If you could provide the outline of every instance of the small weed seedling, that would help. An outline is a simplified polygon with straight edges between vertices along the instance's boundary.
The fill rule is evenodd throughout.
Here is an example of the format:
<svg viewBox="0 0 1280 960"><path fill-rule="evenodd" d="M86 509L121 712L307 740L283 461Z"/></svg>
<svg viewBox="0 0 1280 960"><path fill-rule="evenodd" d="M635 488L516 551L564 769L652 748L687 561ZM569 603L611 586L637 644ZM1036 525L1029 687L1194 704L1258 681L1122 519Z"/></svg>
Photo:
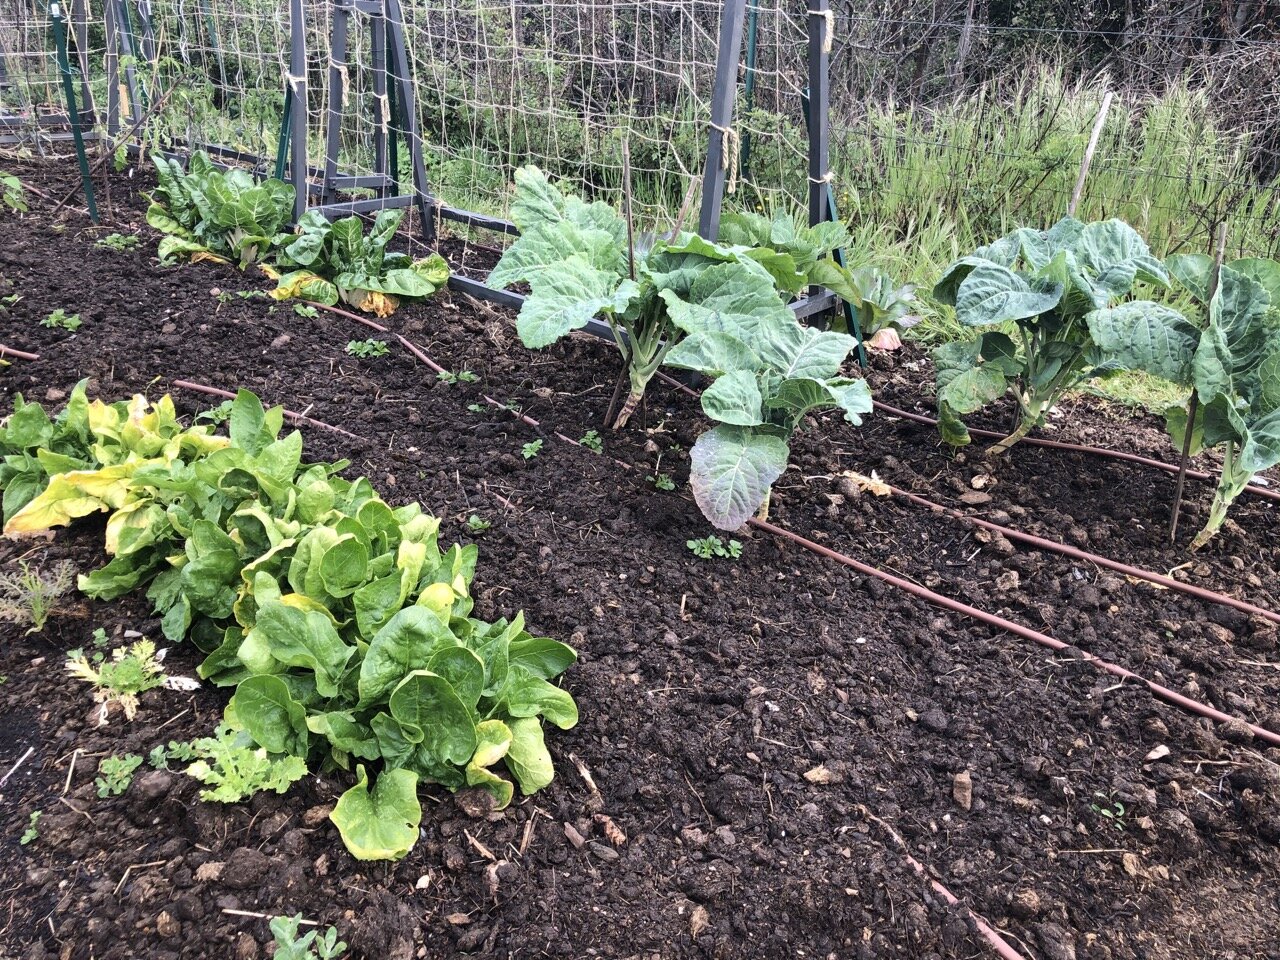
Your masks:
<svg viewBox="0 0 1280 960"><path fill-rule="evenodd" d="M40 322L41 326L65 330L73 332L79 329L83 322L79 314L67 314L63 308L57 308Z"/></svg>
<svg viewBox="0 0 1280 960"><path fill-rule="evenodd" d="M737 559L742 553L742 544L734 539L729 540L727 546L718 536L714 535L699 539L691 539L686 542L687 548L696 556L702 559L722 558Z"/></svg>
<svg viewBox="0 0 1280 960"><path fill-rule="evenodd" d="M467 520L467 526L470 531L475 534L483 533L492 527L492 523L486 519L472 513Z"/></svg>
<svg viewBox="0 0 1280 960"><path fill-rule="evenodd" d="M196 422L205 421L217 426L228 421L231 414L233 401L229 399L213 407L198 414L195 418Z"/></svg>
<svg viewBox="0 0 1280 960"><path fill-rule="evenodd" d="M11 174L0 172L0 202L12 212L26 212L28 208L25 199L25 190L19 178Z"/></svg>
<svg viewBox="0 0 1280 960"><path fill-rule="evenodd" d="M468 405L467 409L472 412L477 413L482 413L486 411L486 405L478 403L473 403Z"/></svg>
<svg viewBox="0 0 1280 960"><path fill-rule="evenodd" d="M302 913L291 917L280 916L271 920L270 926L275 942L275 960L337 960L347 951L347 944L339 940L336 928L331 926L322 935L315 929L299 937L298 932L302 919Z"/></svg>
<svg viewBox="0 0 1280 960"><path fill-rule="evenodd" d="M671 476L665 473L658 473L648 478L657 489L665 491L672 491L676 489L675 483Z"/></svg>
<svg viewBox="0 0 1280 960"><path fill-rule="evenodd" d="M539 439L525 444L522 447L521 454L524 459L530 460L538 456L542 449L543 445L543 440Z"/></svg>
<svg viewBox="0 0 1280 960"><path fill-rule="evenodd" d="M319 315L317 308L306 304L298 303L293 306L294 313L299 316L307 318L315 318Z"/></svg>
<svg viewBox="0 0 1280 960"><path fill-rule="evenodd" d="M437 374L437 379L447 385L454 385L460 382L465 383L474 383L479 381L478 376L469 370L465 369L457 373L446 370L442 371Z"/></svg>
<svg viewBox="0 0 1280 960"><path fill-rule="evenodd" d="M0 620L19 624L31 624L27 634L42 631L58 600L69 591L74 579L74 569L70 563L63 562L46 571L32 566L20 560L21 572L0 575Z"/></svg>
<svg viewBox="0 0 1280 960"><path fill-rule="evenodd" d="M143 639L129 646L116 649L108 660L101 651L93 654L92 661L79 649L68 652L67 670L74 676L94 686L93 698L101 705L99 725L106 723L110 704L114 702L121 704L127 720L133 720L137 711L139 694L164 684L165 676L153 642Z"/></svg>
<svg viewBox="0 0 1280 960"><path fill-rule="evenodd" d="M29 822L25 831L21 836L19 841L20 845L26 846L35 841L39 837L38 826L38 822L42 815L42 810L34 810L29 817Z"/></svg>
<svg viewBox="0 0 1280 960"><path fill-rule="evenodd" d="M137 236L112 233L96 241L95 246L120 252L131 251L137 247L139 240Z"/></svg>
<svg viewBox="0 0 1280 960"><path fill-rule="evenodd" d="M11 294L0 298L0 312L8 312L9 308L17 304L23 297L19 294Z"/></svg>
<svg viewBox="0 0 1280 960"><path fill-rule="evenodd" d="M102 798L118 796L126 790L132 781L134 771L143 763L143 757L133 754L105 756L100 762L98 770L100 775L95 780L98 796Z"/></svg>
<svg viewBox="0 0 1280 960"><path fill-rule="evenodd" d="M584 436L580 438L579 443L584 447L597 453L601 453L603 449L603 441L597 430L590 430Z"/></svg>
<svg viewBox="0 0 1280 960"><path fill-rule="evenodd" d="M371 358L385 356L389 351L388 344L384 341L370 338L362 341L350 340L346 347L346 351L349 355L359 358Z"/></svg>
<svg viewBox="0 0 1280 960"><path fill-rule="evenodd" d="M199 759L188 767L186 772L210 788L200 791L200 799L211 802L236 803L267 789L284 794L293 783L308 773L306 760L289 755L274 760L244 733L234 731L225 724L220 724L212 737L194 740L189 747Z"/></svg>
<svg viewBox="0 0 1280 960"><path fill-rule="evenodd" d="M1095 792L1093 796L1102 802L1089 805L1091 810L1110 821L1117 831L1124 832L1126 828L1125 819L1126 809L1123 803L1101 792Z"/></svg>
<svg viewBox="0 0 1280 960"><path fill-rule="evenodd" d="M168 762L172 760L182 762L192 762L197 755L191 743L170 740L167 747L163 744L158 744L148 753L148 763L156 769L169 769Z"/></svg>

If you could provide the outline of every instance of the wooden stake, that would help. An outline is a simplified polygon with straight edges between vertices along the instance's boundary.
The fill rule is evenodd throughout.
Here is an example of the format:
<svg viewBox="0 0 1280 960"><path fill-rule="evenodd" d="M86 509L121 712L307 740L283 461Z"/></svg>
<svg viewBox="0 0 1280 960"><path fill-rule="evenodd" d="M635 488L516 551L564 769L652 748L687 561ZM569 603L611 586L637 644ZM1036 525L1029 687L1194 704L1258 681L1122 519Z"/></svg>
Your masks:
<svg viewBox="0 0 1280 960"><path fill-rule="evenodd" d="M1067 210L1067 216L1074 217L1083 193L1086 180L1113 98L1113 93L1109 90L1105 95L1090 136L1082 161L1081 168Z"/></svg>
<svg viewBox="0 0 1280 960"><path fill-rule="evenodd" d="M1184 432L1183 442L1170 523L1170 543L1176 542L1176 536L1182 502L1185 480L1189 464L1191 444L1199 405L1198 393L1193 383ZM1227 223L1219 223L1213 247L1214 262L1211 270L1207 292L1206 315L1210 312L1211 304L1219 285L1221 268L1224 260L1227 240Z"/></svg>
<svg viewBox="0 0 1280 960"><path fill-rule="evenodd" d="M631 167L629 145L629 138L624 138L622 144L623 184L623 214L627 229L628 259L629 276L632 281L636 279L635 260L634 227L632 213L632 196Z"/></svg>

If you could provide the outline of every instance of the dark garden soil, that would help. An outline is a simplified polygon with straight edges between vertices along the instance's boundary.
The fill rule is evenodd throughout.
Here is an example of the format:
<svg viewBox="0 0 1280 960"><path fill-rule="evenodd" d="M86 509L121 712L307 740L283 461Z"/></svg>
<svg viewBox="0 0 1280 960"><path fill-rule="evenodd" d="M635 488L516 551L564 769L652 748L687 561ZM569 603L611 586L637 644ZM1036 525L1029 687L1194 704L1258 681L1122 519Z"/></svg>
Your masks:
<svg viewBox="0 0 1280 960"><path fill-rule="evenodd" d="M948 907L902 860L887 823L956 895L1034 958L1280 958L1280 757L1239 728L1193 719L1065 654L1056 656L913 599L764 534L744 535L740 560L697 561L684 541L711 532L686 494L685 452L702 427L693 400L655 384L643 421L619 435L603 430L604 456L554 440L599 428L618 366L606 346L583 336L533 355L518 345L509 315L449 294L403 309L388 322L451 371L473 370L480 382L444 385L396 344L385 358L354 361L341 348L372 333L330 313L311 319L240 290L266 289L261 277L208 266L160 268L150 231L118 223L93 232L74 213L55 231L37 201L29 218L0 222L0 274L24 298L0 316L0 342L42 355L0 371L0 392L56 404L84 376L95 396L162 395L176 378L241 388L357 434L359 441L306 427L309 458L347 459L393 502L418 500L446 520L442 536L468 540L467 516L488 518L474 590L480 617L524 610L533 630L574 643L582 657L563 680L580 703L581 724L549 736L558 778L545 792L479 818L446 792L427 792L421 842L398 864L359 864L347 855L325 813L347 784L342 777L310 776L289 793L224 808L199 802L190 777L144 767L123 796L100 800L92 783L100 757L205 735L218 720L226 691L148 692L136 719L100 726L85 686L64 673L64 651L86 644L94 627L159 636L145 600L69 601L40 636L0 624L0 777L31 747L34 751L0 789L0 957L258 958L270 954L266 917L296 913L338 927L357 957L897 957L982 957L990 951L959 908ZM1132 465L1025 447L1000 463L946 453L930 432L874 415L859 429L829 418L794 444L793 467L775 490L774 518L783 526L1132 668L1261 725L1280 731L1280 668L1273 627L1048 554L975 541L970 528L902 502L857 493L840 473L866 472L990 517L1164 573L1189 559L1163 542L1172 478ZM1224 536L1177 575L1279 609L1277 518L1272 504L1244 500ZM1053 434L1169 457L1153 428L1081 400ZM82 571L102 562L100 524L85 522L48 540L0 541L0 564L70 562ZM871 380L879 397L906 407L928 398L928 364L913 352L878 361ZM540 433L482 402L484 393L541 420L542 452L527 461L519 450ZM56 306L83 316L74 336L37 325ZM139 219L133 184L114 177L117 217ZM119 253L92 245L109 231L143 236L137 251ZM54 197L67 190L66 174L15 170ZM177 646L166 659L170 673L193 675L196 652ZM1193 534L1211 490L1195 483L1185 523ZM179 410L190 415L215 401L175 388ZM40 837L24 847L17 840L38 808ZM648 477L671 472L678 489L657 491Z"/></svg>

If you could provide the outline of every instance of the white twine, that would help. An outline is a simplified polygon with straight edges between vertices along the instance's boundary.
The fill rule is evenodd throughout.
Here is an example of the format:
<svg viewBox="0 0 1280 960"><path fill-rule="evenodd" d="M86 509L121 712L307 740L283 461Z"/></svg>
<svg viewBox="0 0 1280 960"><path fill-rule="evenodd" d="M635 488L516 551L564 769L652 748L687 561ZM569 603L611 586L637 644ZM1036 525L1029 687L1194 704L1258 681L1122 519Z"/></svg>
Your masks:
<svg viewBox="0 0 1280 960"><path fill-rule="evenodd" d="M722 134L721 155L721 168L727 172L726 193L730 195L735 194L738 180L739 138L737 131L731 127L722 127L710 121L709 126Z"/></svg>
<svg viewBox="0 0 1280 960"><path fill-rule="evenodd" d="M833 10L808 10L810 16L822 17L825 22L823 44L822 48L824 53L828 54L832 53L835 28L835 17Z"/></svg>

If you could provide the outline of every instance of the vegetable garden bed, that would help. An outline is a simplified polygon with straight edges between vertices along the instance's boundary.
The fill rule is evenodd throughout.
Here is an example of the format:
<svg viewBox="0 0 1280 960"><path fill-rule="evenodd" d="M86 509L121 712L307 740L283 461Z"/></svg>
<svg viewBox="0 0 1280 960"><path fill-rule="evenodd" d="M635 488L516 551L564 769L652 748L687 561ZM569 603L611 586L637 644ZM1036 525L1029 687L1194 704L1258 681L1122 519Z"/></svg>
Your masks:
<svg viewBox="0 0 1280 960"><path fill-rule="evenodd" d="M195 779L144 767L121 797L99 799L94 782L98 758L209 735L227 698L217 688L143 693L138 719L97 727L97 706L61 666L66 649L85 646L95 628L160 637L145 599L72 603L37 637L3 626L0 776L34 748L1 789L7 951L17 957L266 956L269 917L297 913L338 929L358 957L403 958L470 951L489 956L970 957L990 951L963 908L951 907L905 863L886 823L956 896L1029 958L1267 957L1280 921L1280 767L1247 729L1195 719L1087 666L933 607L760 532L744 538L741 558L697 560L684 544L711 531L686 492L687 451L701 429L695 401L655 381L632 429L603 435L603 453L556 441L600 429L617 367L606 344L574 336L539 354L521 348L509 316L444 293L383 320L452 372L472 371L477 381L441 382L393 340L387 356L355 360L342 346L370 332L328 312L309 318L238 290L269 290L268 280L217 266L158 267L149 242L124 253L93 246L93 236L51 231L36 212L30 220L0 222L0 272L23 297L0 317L4 343L41 355L5 369L0 389L55 406L81 377L104 399L171 392L186 416L212 405L173 380L244 389L356 435L357 440L304 426L307 460L346 458L394 504L419 501L443 520L441 543L476 541L483 557L472 592L482 618L522 608L533 631L572 643L582 658L562 679L582 711L579 726L549 738L557 780L501 813L478 816L444 790L427 791L420 843L396 864L353 861L325 814L351 778L308 776L282 797L267 792L242 805L200 804ZM1001 522L1280 609L1276 504L1242 497L1220 537L1190 561L1164 541L1173 477L1134 465L1027 447L999 464L942 450L933 432L874 414L856 431L832 415L793 441L791 467L774 488L771 517L783 527L958 599L1034 627L1262 727L1280 732L1276 625L1043 553L980 540L962 523L861 489L844 471L870 475ZM1072 401L1054 436L1168 457L1166 440L1087 401ZM47 540L0 542L0 560L100 566L101 526L88 522ZM927 411L930 365L911 350L871 371L876 397ZM166 670L191 677L200 657L185 643L168 652ZM84 318L76 334L37 325L58 306ZM1200 520L1212 488L1192 484L1188 523ZM481 400L486 394L540 421L537 431ZM117 178L113 196L142 219L131 182ZM32 811L42 810L35 841L18 844ZM648 478L667 473L677 488L662 492Z"/></svg>

